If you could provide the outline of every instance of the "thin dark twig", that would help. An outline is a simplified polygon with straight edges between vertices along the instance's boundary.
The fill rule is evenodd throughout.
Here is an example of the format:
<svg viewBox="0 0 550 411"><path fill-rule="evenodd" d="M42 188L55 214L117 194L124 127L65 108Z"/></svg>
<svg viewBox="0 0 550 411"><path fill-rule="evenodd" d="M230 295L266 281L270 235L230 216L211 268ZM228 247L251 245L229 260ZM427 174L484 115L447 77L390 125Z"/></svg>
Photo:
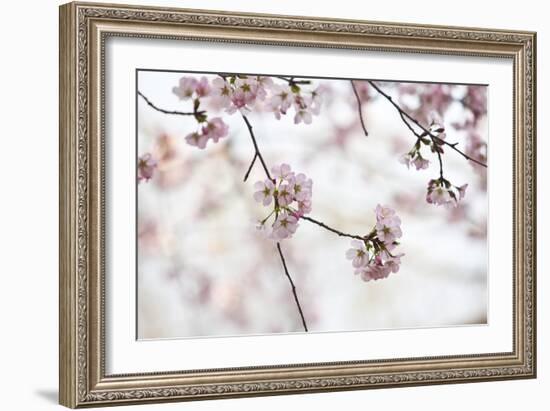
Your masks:
<svg viewBox="0 0 550 411"><path fill-rule="evenodd" d="M254 155L254 156L248 168L244 177L243 181L246 182L249 176L255 162L258 157L258 153L256 151Z"/></svg>
<svg viewBox="0 0 550 411"><path fill-rule="evenodd" d="M417 140L421 138L423 136L419 133L412 127L407 119L401 111L400 110L399 114L403 122L409 129L417 138Z"/></svg>
<svg viewBox="0 0 550 411"><path fill-rule="evenodd" d="M174 115L190 116L194 116L197 114L204 114L205 112L206 111L189 112L185 112L174 110L172 111L163 109L159 107L154 104L143 94L140 91L136 91L138 95L143 98L146 103L155 110L165 114Z"/></svg>
<svg viewBox="0 0 550 411"><path fill-rule="evenodd" d="M265 173L268 178L273 181L273 180L270 174L267 166L259 149L253 130L252 126L249 121L247 117L243 114L241 112L241 115L249 131L250 136L254 146L256 156L259 158Z"/></svg>
<svg viewBox="0 0 550 411"><path fill-rule="evenodd" d="M441 178L443 178L443 166L441 153L437 144L433 136L430 134L429 136L435 148L435 152L436 152L438 158L440 179ZM426 134L423 135L419 133L410 125L409 121L401 111L399 111L399 114L403 122L409 129L417 138L417 141L421 140Z"/></svg>
<svg viewBox="0 0 550 411"><path fill-rule="evenodd" d="M456 147L457 143L450 143L438 137L433 134L425 127L418 121L401 108L398 104L393 101L392 97L387 94L383 91L371 80L367 80L372 87L380 94L388 100L400 114L403 121L405 117L411 121L417 126L423 130L433 141L438 143L442 145L446 145L458 153L466 159L486 168L487 168L487 165L469 156L465 153ZM410 129L410 124L405 122ZM415 134L418 138L418 133L414 133Z"/></svg>
<svg viewBox="0 0 550 411"><path fill-rule="evenodd" d="M349 234L333 228L329 226L322 222L307 216L301 216L300 218L315 224L321 227L338 235L338 236L351 238L363 241L364 239L365 238L358 235Z"/></svg>
<svg viewBox="0 0 550 411"><path fill-rule="evenodd" d="M435 148L435 151L437 155L439 164L440 178L443 179L443 168L441 152L439 151L440 149L434 139L433 136L430 135L430 137Z"/></svg>
<svg viewBox="0 0 550 411"><path fill-rule="evenodd" d="M280 258L282 262L285 273L290 283L292 291L301 319L305 332L308 332L307 324L297 295L295 285L289 273L283 253L279 242L277 242L277 247L279 254Z"/></svg>
<svg viewBox="0 0 550 411"><path fill-rule="evenodd" d="M366 136L368 137L368 133L363 116L362 103L353 80L350 80L351 85L357 101L358 108L358 112L361 125L365 135Z"/></svg>
<svg viewBox="0 0 550 411"><path fill-rule="evenodd" d="M292 77L278 76L272 76L274 77L287 82L290 84L288 85L298 85L303 84L301 85L311 84L311 81L309 80L296 80Z"/></svg>

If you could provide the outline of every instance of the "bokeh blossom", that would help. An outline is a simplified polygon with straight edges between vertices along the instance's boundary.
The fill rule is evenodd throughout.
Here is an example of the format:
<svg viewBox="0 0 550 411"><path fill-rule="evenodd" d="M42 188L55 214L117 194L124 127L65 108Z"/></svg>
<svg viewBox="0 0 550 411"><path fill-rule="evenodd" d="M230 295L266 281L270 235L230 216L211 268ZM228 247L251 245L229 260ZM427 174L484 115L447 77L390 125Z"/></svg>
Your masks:
<svg viewBox="0 0 550 411"><path fill-rule="evenodd" d="M157 162L150 153L146 153L138 158L138 173L137 177L138 179L138 183L144 180L147 182L152 178L155 171L157 167Z"/></svg>

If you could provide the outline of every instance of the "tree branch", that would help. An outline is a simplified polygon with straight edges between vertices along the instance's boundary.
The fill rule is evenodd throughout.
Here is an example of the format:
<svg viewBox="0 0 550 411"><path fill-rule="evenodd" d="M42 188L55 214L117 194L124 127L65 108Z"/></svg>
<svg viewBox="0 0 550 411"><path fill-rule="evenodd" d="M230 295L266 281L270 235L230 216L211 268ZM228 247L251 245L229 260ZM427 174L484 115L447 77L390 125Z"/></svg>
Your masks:
<svg viewBox="0 0 550 411"><path fill-rule="evenodd" d="M303 327L305 332L308 332L308 330L304 315L297 295L295 285L290 275L287 267L285 258L283 254L282 249L279 242L277 242L277 247L279 254L280 258L282 262L285 273L288 279L291 286L292 291L301 319Z"/></svg>
<svg viewBox="0 0 550 411"><path fill-rule="evenodd" d="M456 147L457 143L450 143L436 136L430 132L427 128L422 125L414 118L401 108L398 104L393 101L392 97L387 94L383 91L371 80L367 80L370 85L380 94L388 100L400 114L401 117L409 129L412 127L405 121L405 117L412 122L421 129L431 138L433 142L436 142L442 145L446 145L458 153L466 159L486 168L487 168L487 165L469 156L465 153ZM419 134L413 131L413 132L418 139Z"/></svg>
<svg viewBox="0 0 550 411"><path fill-rule="evenodd" d="M246 182L249 176L255 162L258 157L258 155L256 151L254 155L254 156L245 174L243 181Z"/></svg>
<svg viewBox="0 0 550 411"><path fill-rule="evenodd" d="M159 107L154 104L143 94L138 90L137 93L140 97L142 97L147 104L152 108L162 113L172 115L191 116L195 116L198 114L203 114L206 112L204 111L185 112L173 110L173 111L163 109Z"/></svg>
<svg viewBox="0 0 550 411"><path fill-rule="evenodd" d="M303 84L301 85L311 84L311 80L295 80L294 77L276 76L272 76L286 82L291 86L294 85L298 85Z"/></svg>
<svg viewBox="0 0 550 411"><path fill-rule="evenodd" d="M336 234L341 237L346 237L363 241L365 238L358 235L349 234L333 228L329 226L322 222L310 217L304 215L304 216L299 217L302 219L308 221L317 225L327 230Z"/></svg>
<svg viewBox="0 0 550 411"><path fill-rule="evenodd" d="M241 115L249 131L250 136L254 146L255 152L255 157L259 158L263 168L266 175L270 180L274 181L270 174L267 166L259 149L253 130L252 126L248 119L245 115L241 113ZM251 162L254 163L255 159ZM251 168L252 164L250 167Z"/></svg>
<svg viewBox="0 0 550 411"><path fill-rule="evenodd" d="M350 80L350 83L357 101L358 108L358 112L361 125L365 135L366 136L368 137L368 133L363 116L362 103L359 95L356 88L353 80Z"/></svg>

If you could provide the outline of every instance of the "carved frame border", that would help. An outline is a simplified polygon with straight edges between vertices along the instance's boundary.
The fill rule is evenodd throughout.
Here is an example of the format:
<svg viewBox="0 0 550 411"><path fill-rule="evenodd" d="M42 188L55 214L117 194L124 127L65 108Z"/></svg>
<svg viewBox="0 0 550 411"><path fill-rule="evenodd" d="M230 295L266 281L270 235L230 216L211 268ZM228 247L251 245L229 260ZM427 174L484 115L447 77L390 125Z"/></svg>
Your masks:
<svg viewBox="0 0 550 411"><path fill-rule="evenodd" d="M68 3L60 8L60 403L70 408L158 401L210 399L214 398L449 383L536 377L536 367L536 33L524 32L297 17L83 3ZM103 109L104 42L110 36L181 39L317 47L329 47L421 53L491 56L513 59L514 65L514 349L512 353L492 353L476 355L258 367L107 376L104 371L104 182Z"/></svg>

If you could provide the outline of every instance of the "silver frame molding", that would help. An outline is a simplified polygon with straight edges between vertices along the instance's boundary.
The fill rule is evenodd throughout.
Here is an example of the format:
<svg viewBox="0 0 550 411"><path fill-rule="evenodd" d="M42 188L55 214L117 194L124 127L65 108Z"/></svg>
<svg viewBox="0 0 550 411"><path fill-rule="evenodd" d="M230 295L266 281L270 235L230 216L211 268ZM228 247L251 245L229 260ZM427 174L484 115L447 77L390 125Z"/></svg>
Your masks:
<svg viewBox="0 0 550 411"><path fill-rule="evenodd" d="M70 3L60 7L60 346L60 403L68 407L100 406L120 404L283 394L526 378L536 377L536 89L536 33L528 32L297 17L85 3ZM514 174L513 178L514 240L513 248L514 258L514 348L512 352L475 355L290 365L123 375L105 375L104 267L105 219L104 78L104 42L110 36L215 41L277 45L440 54L486 56L512 59L514 66Z"/></svg>

